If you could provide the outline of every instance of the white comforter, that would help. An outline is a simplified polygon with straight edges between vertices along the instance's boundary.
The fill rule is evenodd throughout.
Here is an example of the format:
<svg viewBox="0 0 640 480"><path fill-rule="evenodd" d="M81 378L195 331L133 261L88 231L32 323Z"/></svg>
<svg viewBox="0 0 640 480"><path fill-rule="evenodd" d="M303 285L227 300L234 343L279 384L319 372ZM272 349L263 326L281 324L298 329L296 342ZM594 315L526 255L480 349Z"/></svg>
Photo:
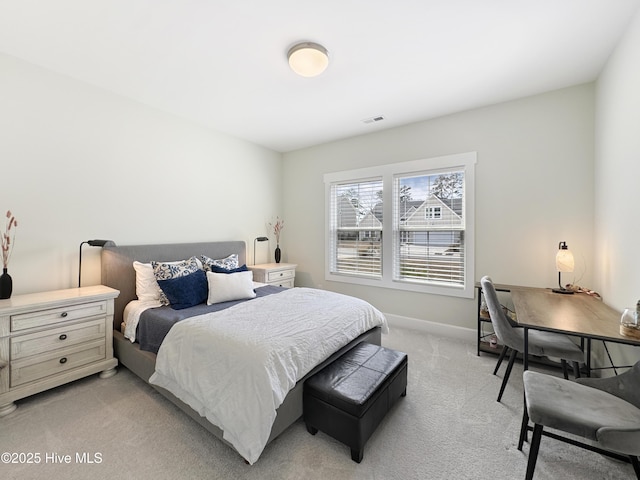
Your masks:
<svg viewBox="0 0 640 480"><path fill-rule="evenodd" d="M162 344L157 355L156 370L150 379L151 383L167 389L224 431L224 436L251 465L258 459L267 442L278 408L289 391L310 370L340 348L364 332L376 326L382 326L384 333L388 331L386 320L380 312L368 303L352 297L325 291L305 288L293 288L277 294L255 299L225 310L183 320L172 327Z"/></svg>

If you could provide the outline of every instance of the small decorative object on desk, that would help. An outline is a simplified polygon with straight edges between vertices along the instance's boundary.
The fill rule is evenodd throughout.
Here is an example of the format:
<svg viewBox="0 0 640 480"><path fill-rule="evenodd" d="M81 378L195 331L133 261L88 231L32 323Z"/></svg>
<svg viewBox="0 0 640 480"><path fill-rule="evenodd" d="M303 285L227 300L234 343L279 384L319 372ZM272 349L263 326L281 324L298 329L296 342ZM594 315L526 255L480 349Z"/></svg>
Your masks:
<svg viewBox="0 0 640 480"><path fill-rule="evenodd" d="M635 308L626 308L623 313L621 317L620 324L620 334L626 336L631 337L635 339L640 339L640 299Z"/></svg>
<svg viewBox="0 0 640 480"><path fill-rule="evenodd" d="M16 220L11 211L7 211L6 218L6 224L5 231L2 235L2 248L3 272L0 276L0 299L7 299L11 297L12 291L12 279L8 273L8 265L11 255L15 237L15 229L18 225Z"/></svg>
<svg viewBox="0 0 640 480"><path fill-rule="evenodd" d="M281 251L279 245L280 236L281 232L284 227L284 221L277 216L276 222L272 224L270 222L269 226L273 229L274 234L276 238L276 248L274 253L275 263L280 263L281 257Z"/></svg>

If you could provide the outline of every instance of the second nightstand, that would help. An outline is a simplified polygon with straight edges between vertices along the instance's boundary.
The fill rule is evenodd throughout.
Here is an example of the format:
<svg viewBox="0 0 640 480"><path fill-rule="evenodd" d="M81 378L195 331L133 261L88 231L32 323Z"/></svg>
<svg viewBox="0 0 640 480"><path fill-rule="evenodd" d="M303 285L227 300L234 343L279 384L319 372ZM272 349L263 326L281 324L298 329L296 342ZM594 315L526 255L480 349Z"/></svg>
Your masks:
<svg viewBox="0 0 640 480"><path fill-rule="evenodd" d="M260 264L247 267L253 272L253 277L254 281L284 287L290 288L294 286L296 264L284 263L271 263L267 264Z"/></svg>

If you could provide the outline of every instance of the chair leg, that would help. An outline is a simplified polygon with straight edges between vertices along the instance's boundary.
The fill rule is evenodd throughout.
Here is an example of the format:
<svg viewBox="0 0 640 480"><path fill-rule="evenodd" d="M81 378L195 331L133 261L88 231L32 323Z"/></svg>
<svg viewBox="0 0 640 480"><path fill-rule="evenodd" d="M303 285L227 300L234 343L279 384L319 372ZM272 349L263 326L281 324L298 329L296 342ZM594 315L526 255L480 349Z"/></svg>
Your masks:
<svg viewBox="0 0 640 480"><path fill-rule="evenodd" d="M566 360L562 359L561 358L562 372L563 370L564 379L567 380L568 380L568 371L567 364Z"/></svg>
<svg viewBox="0 0 640 480"><path fill-rule="evenodd" d="M526 402L523 408L523 415L520 434L518 445L518 451L522 451L523 444L527 441L527 437L528 429L529 418L526 406Z"/></svg>
<svg viewBox="0 0 640 480"><path fill-rule="evenodd" d="M532 480L533 478L535 468L541 439L542 436L543 426L539 424L535 424L533 431L532 441L531 442L529 452L527 468L525 480Z"/></svg>
<svg viewBox="0 0 640 480"><path fill-rule="evenodd" d="M502 350L500 354L496 365L494 370L493 375L496 375L502 362L505 357L508 350L508 347L505 345Z"/></svg>
<svg viewBox="0 0 640 480"><path fill-rule="evenodd" d="M630 460L635 472L637 479L640 480L640 465L638 459L638 457L634 455L630 455Z"/></svg>
<svg viewBox="0 0 640 480"><path fill-rule="evenodd" d="M504 391L514 363L517 355L517 351L515 349L511 349L509 360L500 390L499 395L496 401L500 402Z"/></svg>
<svg viewBox="0 0 640 480"><path fill-rule="evenodd" d="M579 363L576 361L573 362L574 377L577 379L581 377Z"/></svg>

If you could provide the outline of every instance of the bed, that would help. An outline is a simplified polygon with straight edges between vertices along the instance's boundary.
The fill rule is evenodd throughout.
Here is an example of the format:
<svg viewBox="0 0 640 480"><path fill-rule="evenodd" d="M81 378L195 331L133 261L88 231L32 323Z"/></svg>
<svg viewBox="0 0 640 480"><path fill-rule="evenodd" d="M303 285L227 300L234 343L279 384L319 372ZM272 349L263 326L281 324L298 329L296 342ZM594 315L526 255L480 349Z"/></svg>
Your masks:
<svg viewBox="0 0 640 480"><path fill-rule="evenodd" d="M118 246L112 242L107 243L102 249L102 283L121 292L115 301L114 314L114 353L122 365L147 382L156 370L157 354L140 348L140 344L125 337L121 331L121 326L125 309L129 303L136 300L136 273L133 267L133 261L146 263L151 261L168 262L184 259L194 256L204 255L213 259L220 259L237 253L239 264L246 264L246 244L242 241L228 241L224 242L213 242L148 245ZM275 412L275 419L272 424L265 445L277 437L302 416L302 391L304 380L358 344L365 341L377 345L381 345L381 334L387 323L383 324L368 329L334 350L325 359L320 361L290 389ZM210 432L240 453L248 463L254 463L258 458L254 455L249 458L225 438L225 432L167 389L151 384L158 391ZM294 289L290 292L282 292L290 295L299 294L301 289ZM216 313L221 316L224 311ZM169 333L180 330L176 328Z"/></svg>

